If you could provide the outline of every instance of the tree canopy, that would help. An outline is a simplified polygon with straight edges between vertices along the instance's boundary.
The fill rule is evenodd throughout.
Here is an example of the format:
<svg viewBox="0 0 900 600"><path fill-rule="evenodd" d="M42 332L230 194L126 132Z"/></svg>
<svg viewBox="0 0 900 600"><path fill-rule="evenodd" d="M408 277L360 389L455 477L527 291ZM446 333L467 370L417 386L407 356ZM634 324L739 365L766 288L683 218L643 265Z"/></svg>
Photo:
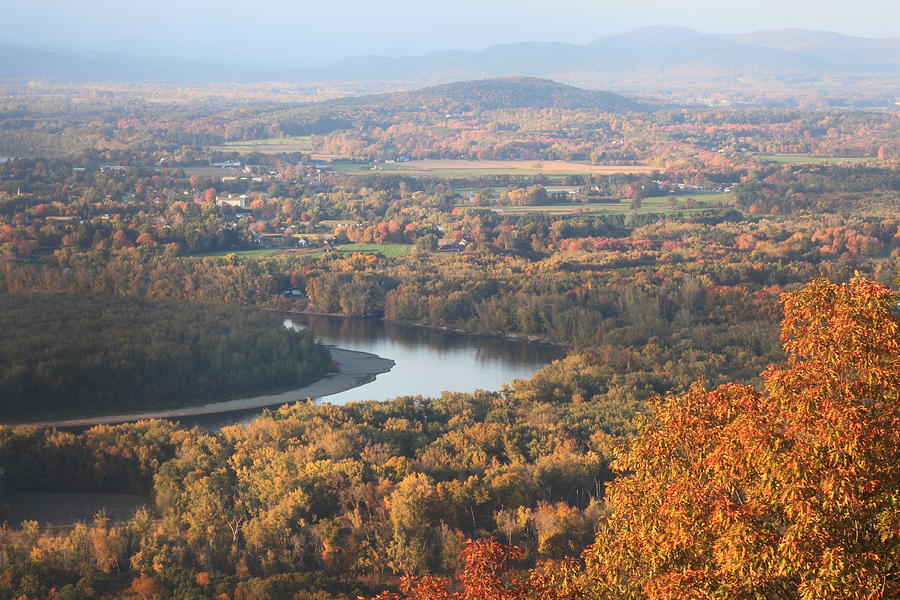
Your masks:
<svg viewBox="0 0 900 600"><path fill-rule="evenodd" d="M566 598L628 599L737 598L859 599L896 598L900 592L900 431L900 321L889 312L898 299L889 288L857 277L843 286L818 279L796 293L785 294L782 333L788 361L764 371L764 390L729 383L710 390L698 382L688 392L659 399L654 415L639 425L638 434L620 448L612 467L621 475L607 486L607 516L601 519L596 541L585 553L583 565L572 571L571 564L536 570L527 578L497 579L518 550L488 543L468 547L468 565L457 587L429 578L408 580L409 598L420 600L453 600L548 598L563 591ZM561 577L552 594L546 590L547 577ZM486 556L492 557L489 569L482 565Z"/></svg>

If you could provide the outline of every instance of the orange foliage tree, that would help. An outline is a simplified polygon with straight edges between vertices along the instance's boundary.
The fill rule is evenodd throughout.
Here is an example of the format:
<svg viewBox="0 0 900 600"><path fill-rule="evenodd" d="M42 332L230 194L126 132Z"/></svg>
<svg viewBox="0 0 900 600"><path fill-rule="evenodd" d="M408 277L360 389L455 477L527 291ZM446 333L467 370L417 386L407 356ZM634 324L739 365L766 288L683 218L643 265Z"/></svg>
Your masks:
<svg viewBox="0 0 900 600"><path fill-rule="evenodd" d="M415 577L407 576L401 582L401 588L405 595L387 592L379 595L373 600L576 600L584 597L578 577L579 571L575 562L571 559L557 563L548 563L529 572L518 572L509 570L509 562L522 559L522 552L518 547L504 545L491 538L467 542L463 552L465 566L457 581L431 576Z"/></svg>
<svg viewBox="0 0 900 600"><path fill-rule="evenodd" d="M858 278L843 286L817 279L802 290L782 296L785 316L781 327L788 363L764 371L765 391L730 383L711 391L696 383L687 394L662 399L652 421L645 422L613 466L624 474L609 486L607 500L611 512L587 557L587 578L597 598L896 598L900 589L900 428L900 324L889 312L897 297L887 287Z"/></svg>
<svg viewBox="0 0 900 600"><path fill-rule="evenodd" d="M639 425L639 434L620 447L613 466L621 475L607 488L607 516L600 522L597 538L578 566L571 560L519 574L506 574L506 561L517 557L516 551L490 540L468 543L465 570L456 583L428 577L404 580L405 597L418 600L631 599L883 599L900 597L900 322L890 312L898 297L884 286L857 277L843 286L817 279L798 292L783 295L784 315L782 334L788 358L784 365L770 367L763 373L764 389L728 383L710 391L698 382L685 394L660 399L654 415ZM388 593L381 600L405 598Z"/></svg>

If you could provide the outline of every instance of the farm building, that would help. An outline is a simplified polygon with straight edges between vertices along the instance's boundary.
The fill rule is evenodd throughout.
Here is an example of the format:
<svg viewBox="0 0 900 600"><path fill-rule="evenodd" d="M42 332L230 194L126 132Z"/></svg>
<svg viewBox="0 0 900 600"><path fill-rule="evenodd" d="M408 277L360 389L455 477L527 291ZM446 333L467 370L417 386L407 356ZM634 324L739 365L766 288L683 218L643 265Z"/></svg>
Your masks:
<svg viewBox="0 0 900 600"><path fill-rule="evenodd" d="M457 240L450 238L440 238L437 243L437 250L440 252L459 252L465 249L467 242L463 239Z"/></svg>

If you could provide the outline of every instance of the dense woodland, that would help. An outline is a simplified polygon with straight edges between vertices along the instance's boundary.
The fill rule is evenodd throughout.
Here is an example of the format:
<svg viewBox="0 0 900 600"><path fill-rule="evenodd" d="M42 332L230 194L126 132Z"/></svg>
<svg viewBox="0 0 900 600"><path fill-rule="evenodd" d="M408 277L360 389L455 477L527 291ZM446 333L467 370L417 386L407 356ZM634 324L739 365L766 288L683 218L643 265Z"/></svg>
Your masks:
<svg viewBox="0 0 900 600"><path fill-rule="evenodd" d="M322 377L333 367L327 350L315 344L312 334L279 328L277 317L255 310L246 310L222 304L207 304L95 294L5 294L0 294L0 395L0 418L16 420L46 418L63 414L77 415L176 405L242 394L300 386Z"/></svg>
<svg viewBox="0 0 900 600"><path fill-rule="evenodd" d="M656 402L654 414L639 421L636 437L621 437L641 405L601 398L573 400L588 380L556 367L501 393L448 394L439 399L409 398L344 406L294 404L214 434L157 421L93 428L82 434L2 428L0 438L4 491L125 491L152 495L154 505L123 524L102 518L70 528L48 530L35 521L0 530L1 589L5 597L335 598L374 593L403 573L409 597L423 599L683 597L700 593L705 597L890 598L898 591L897 422L900 384L900 322L888 311L897 298L886 287L859 279L842 287L820 280L785 298L784 338L789 361L764 373L765 391L732 382L711 390L700 384ZM458 586L421 575L461 573ZM547 398L545 385L564 395L562 400Z"/></svg>
<svg viewBox="0 0 900 600"><path fill-rule="evenodd" d="M0 598L182 598L326 600L359 596L424 600L675 598L893 598L898 590L898 320L891 310L900 264L900 183L896 112L677 108L554 89L551 106L541 102L542 82L522 81L518 90L469 85L321 103L241 102L198 91L174 101L150 87L107 92L97 87L23 85L0 100L0 153L19 157L0 163L0 388L8 418L84 409L173 405L188 399L282 387L308 381L331 366L310 338L281 328L257 308L373 317L424 326L559 343L567 356L499 391L332 406L301 403L262 413L254 422L213 432L157 421L69 432L0 427L0 499L33 492L138 494L150 505L122 523L104 517L62 528L29 521L0 528ZM408 159L568 160L613 171L412 173L397 169ZM363 160L382 160L355 172L346 165Z"/></svg>

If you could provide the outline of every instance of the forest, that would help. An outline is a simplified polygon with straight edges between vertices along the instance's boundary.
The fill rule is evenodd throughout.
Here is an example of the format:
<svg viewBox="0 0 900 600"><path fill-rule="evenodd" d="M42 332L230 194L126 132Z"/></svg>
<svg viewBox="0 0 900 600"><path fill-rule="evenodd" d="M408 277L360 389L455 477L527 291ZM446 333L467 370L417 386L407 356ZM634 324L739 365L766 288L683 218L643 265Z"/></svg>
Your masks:
<svg viewBox="0 0 900 600"><path fill-rule="evenodd" d="M443 85L425 90L310 102L258 88L251 102L208 86L175 91L155 84L9 84L0 104L0 181L0 523L0 598L67 599L526 600L701 599L886 599L900 596L899 416L898 279L900 275L900 122L896 111L664 105L529 79ZM66 431L15 425L48 417L169 406L303 385L333 369L328 353L309 336L283 328L279 315L296 311L556 344L565 356L502 389L413 396L343 404L303 402L270 408L249 422L208 430L166 420ZM128 519L104 513L65 524L9 518L28 494L128 494L142 504Z"/></svg>
<svg viewBox="0 0 900 600"><path fill-rule="evenodd" d="M79 415L195 403L214 398L299 387L323 376L333 367L327 350L316 344L311 333L278 328L278 318L255 310L246 310L222 304L207 304L98 294L4 294L0 294L0 379L0 418L13 421L67 415Z"/></svg>
<svg viewBox="0 0 900 600"><path fill-rule="evenodd" d="M600 398L572 400L590 377L559 366L502 393L448 394L438 399L402 398L386 403L356 403L344 406L294 404L214 434L161 421L96 427L80 434L2 427L0 442L4 492L97 490L149 494L154 502L125 523L102 517L70 528L42 528L38 521L0 530L0 587L5 597L344 598L357 596L424 599L682 597L700 592L706 597L889 598L898 590L897 428L900 382L900 321L890 313L898 298L888 287L859 278L841 286L819 279L783 298L785 361L764 370L762 388L728 382L712 389L700 383L646 405ZM398 584L405 592L380 591ZM564 397L548 397L547 387Z"/></svg>

